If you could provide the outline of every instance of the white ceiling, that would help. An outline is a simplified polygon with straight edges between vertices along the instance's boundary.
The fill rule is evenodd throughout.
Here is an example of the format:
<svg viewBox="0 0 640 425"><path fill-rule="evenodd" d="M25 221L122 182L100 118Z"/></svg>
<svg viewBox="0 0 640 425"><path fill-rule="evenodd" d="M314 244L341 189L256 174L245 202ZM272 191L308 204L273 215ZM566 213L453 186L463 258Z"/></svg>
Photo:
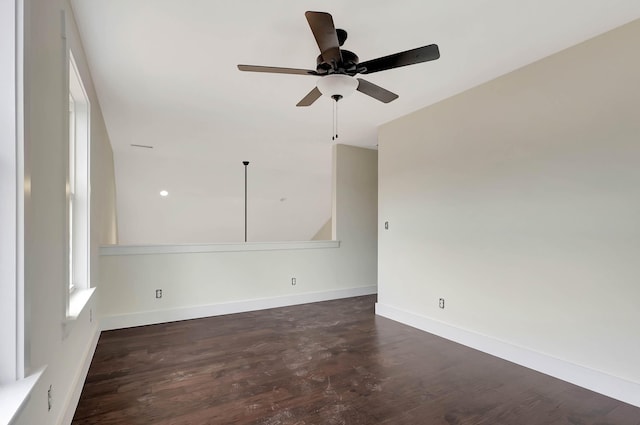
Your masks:
<svg viewBox="0 0 640 425"><path fill-rule="evenodd" d="M306 9L332 13L336 26L350 33L344 48L354 51L362 61L433 43L440 45L440 60L368 75L364 78L400 95L398 100L385 105L358 92L339 103L339 143L376 148L376 126L479 84L640 17L639 0L551 0L525 1L502 0L405 0L394 2L380 0L322 1L280 0L238 0L231 2L201 0L71 0L115 155L119 233L122 244L242 241L244 234L244 160L249 160L249 240L305 240L311 238L331 215L331 151L332 101L323 97L309 108L295 108L295 104L314 87L317 77L239 72L237 63L314 69L319 52L304 16ZM154 149L134 148L130 144L153 145ZM161 188L171 192L165 199L158 196Z"/></svg>

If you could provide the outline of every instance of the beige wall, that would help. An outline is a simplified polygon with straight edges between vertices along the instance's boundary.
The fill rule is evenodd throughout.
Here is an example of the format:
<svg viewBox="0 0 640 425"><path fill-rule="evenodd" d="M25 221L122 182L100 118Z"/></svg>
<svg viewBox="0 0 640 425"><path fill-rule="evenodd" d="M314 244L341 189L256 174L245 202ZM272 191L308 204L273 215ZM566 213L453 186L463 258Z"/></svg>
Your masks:
<svg viewBox="0 0 640 425"><path fill-rule="evenodd" d="M73 412L76 403L77 389L84 379L82 371L98 332L97 321L90 321L89 310L94 308L95 299L88 305L86 311L73 323L63 326L65 315L65 242L66 127L68 94L65 82L65 61L61 23L61 10L66 12L68 43L78 64L91 104L91 129L92 171L91 175L92 207L91 257L92 285L97 285L96 277L98 272L97 248L100 244L113 242L115 231L115 209L112 153L109 142L69 4L60 0L26 0L25 5L25 165L26 172L25 207L25 284L27 364L30 372L46 365L48 367L16 423L22 425L67 423L69 411ZM53 406L51 412L47 412L47 389L52 386Z"/></svg>
<svg viewBox="0 0 640 425"><path fill-rule="evenodd" d="M339 144L334 146L333 175L333 200L332 233L333 239L341 240L341 254L338 261L338 279L346 283L355 284L377 284L377 254L378 250L377 217L378 152L376 150Z"/></svg>
<svg viewBox="0 0 640 425"><path fill-rule="evenodd" d="M318 231L311 239L312 240L331 240L332 238L332 220L330 217L329 219Z"/></svg>
<svg viewBox="0 0 640 425"><path fill-rule="evenodd" d="M638 261L640 257L640 56L637 51L640 34L640 20L383 126L379 135L379 223L389 220L390 229L379 234L379 304L460 328L640 385L640 340L638 334L640 291ZM438 309L438 298L446 299L446 309ZM632 396L640 404L640 392Z"/></svg>
<svg viewBox="0 0 640 425"><path fill-rule="evenodd" d="M310 301L300 295L349 289L337 283L336 274L336 257L340 248L315 247L311 241L309 249L293 249L284 242L271 247L267 244L248 244L252 247L264 245L260 250L244 250L244 244L232 244L212 246L223 250L210 252L160 253L141 255L103 255L101 259L102 266L101 279L105 284L100 300L104 328L109 329L215 315L221 305L237 304L238 308L224 313L251 310L256 301L267 307L281 306L280 302L272 305L268 300L283 299ZM163 289L162 299L155 299L155 289ZM296 278L296 286L292 285L291 278Z"/></svg>

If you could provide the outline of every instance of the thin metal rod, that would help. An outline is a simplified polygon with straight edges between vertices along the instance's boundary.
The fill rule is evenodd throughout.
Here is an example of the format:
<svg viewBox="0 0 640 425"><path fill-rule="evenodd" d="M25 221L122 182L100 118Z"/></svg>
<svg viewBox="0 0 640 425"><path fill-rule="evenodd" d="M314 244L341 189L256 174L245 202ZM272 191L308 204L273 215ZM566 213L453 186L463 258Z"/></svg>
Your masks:
<svg viewBox="0 0 640 425"><path fill-rule="evenodd" d="M247 167L249 163L249 161L243 161L243 163L245 167L245 191L244 196L245 194L244 201L245 206L244 211L244 241L247 242Z"/></svg>

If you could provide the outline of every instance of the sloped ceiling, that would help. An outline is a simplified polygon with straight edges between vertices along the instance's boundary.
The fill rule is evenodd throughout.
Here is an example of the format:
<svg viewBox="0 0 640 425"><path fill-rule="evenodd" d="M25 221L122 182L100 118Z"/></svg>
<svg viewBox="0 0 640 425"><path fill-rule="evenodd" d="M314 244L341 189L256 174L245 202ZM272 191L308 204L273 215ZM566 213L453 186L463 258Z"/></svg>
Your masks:
<svg viewBox="0 0 640 425"><path fill-rule="evenodd" d="M433 43L440 45L441 60L369 75L365 78L400 95L398 100L386 105L358 93L339 102L339 142L376 149L376 126L496 77L640 17L640 3L636 0L543 0L526 2L509 0L408 0L393 2L379 0L323 1L279 0L272 1L150 0L71 0L113 148L115 161L120 244L242 241L244 236L244 159L249 162L249 241L308 240L331 218L332 101L323 97L309 108L295 108L295 104L314 87L316 77L238 72L237 63L314 69L319 52L304 16L306 9L332 13L336 26L349 32L345 47L365 60ZM170 192L166 199L158 195L162 188ZM154 146L148 150L131 144Z"/></svg>

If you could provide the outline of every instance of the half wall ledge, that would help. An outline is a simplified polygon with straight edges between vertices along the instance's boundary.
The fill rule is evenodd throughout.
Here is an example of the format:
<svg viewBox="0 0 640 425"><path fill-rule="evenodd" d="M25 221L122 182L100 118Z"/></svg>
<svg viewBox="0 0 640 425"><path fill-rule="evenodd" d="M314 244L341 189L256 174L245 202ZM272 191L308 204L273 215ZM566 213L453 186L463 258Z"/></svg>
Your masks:
<svg viewBox="0 0 640 425"><path fill-rule="evenodd" d="M100 256L135 255L166 254L202 253L215 252L265 251L281 250L319 249L334 248L340 248L340 241L336 240L330 241L309 241L287 242L254 242L222 243L198 244L156 245L106 245L100 247Z"/></svg>

